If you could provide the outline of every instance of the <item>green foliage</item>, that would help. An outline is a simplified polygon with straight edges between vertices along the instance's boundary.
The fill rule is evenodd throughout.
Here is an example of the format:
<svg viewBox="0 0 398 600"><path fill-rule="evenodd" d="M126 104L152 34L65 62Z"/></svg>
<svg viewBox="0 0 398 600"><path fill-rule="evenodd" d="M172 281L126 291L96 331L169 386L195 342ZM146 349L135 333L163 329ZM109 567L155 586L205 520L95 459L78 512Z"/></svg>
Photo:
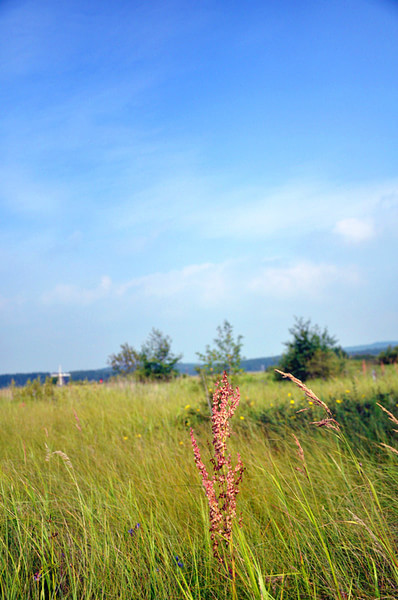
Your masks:
<svg viewBox="0 0 398 600"><path fill-rule="evenodd" d="M108 363L112 368L115 373L122 375L127 375L134 372L136 370L139 357L137 351L131 346L127 342L123 344L122 343L120 352L116 354L111 354L108 359Z"/></svg>
<svg viewBox="0 0 398 600"><path fill-rule="evenodd" d="M49 375L45 380L44 384L41 384L40 378L38 377L32 381L29 379L24 387L17 387L13 383L11 387L12 393L12 398L20 402L23 402L31 400L53 400L55 397L55 385L52 378Z"/></svg>
<svg viewBox="0 0 398 600"><path fill-rule="evenodd" d="M217 336L214 340L215 347L211 348L208 344L204 353L196 353L202 364L199 369L207 375L219 377L224 371L231 375L235 374L239 372L242 358L241 352L243 336L239 335L234 340L232 325L225 319L223 324L217 327Z"/></svg>
<svg viewBox="0 0 398 600"><path fill-rule="evenodd" d="M377 358L380 364L391 364L398 363L398 346L392 347L393 346L388 346L388 348L380 353Z"/></svg>
<svg viewBox="0 0 398 600"><path fill-rule="evenodd" d="M150 333L147 340L142 346L139 352L127 343L122 344L120 353L110 355L108 362L116 373L120 375L128 375L133 374L138 381L159 380L169 380L178 374L175 366L181 358L181 355L175 356L171 350L171 338L162 334L160 330L153 328Z"/></svg>
<svg viewBox="0 0 398 600"><path fill-rule="evenodd" d="M319 348L314 353L312 357L308 360L307 365L308 377L309 379L320 378L327 379L341 372L344 366L344 358L340 350L337 351L333 350L326 350Z"/></svg>
<svg viewBox="0 0 398 600"><path fill-rule="evenodd" d="M142 346L141 351L138 356L138 364L136 372L136 376L140 381L153 380L169 380L179 374L175 367L177 363L182 357L182 355L174 355L171 350L171 338L162 334L160 330L153 328L149 335L147 340Z"/></svg>
<svg viewBox="0 0 398 600"><path fill-rule="evenodd" d="M377 393L365 398L360 397L354 393L331 394L327 399L327 404L333 415L342 428L352 447L370 455L376 455L376 443L382 442L391 444L391 422L387 419L382 417L378 403L383 405L386 409L392 412L396 410L398 399L398 389L384 394ZM300 436L305 430L309 430L311 423L322 418L322 409L313 406L309 406L305 399L301 399L292 405L288 399L275 407L268 406L257 412L249 409L245 411L250 419L264 426L264 434L270 436L277 434L289 438L293 432ZM320 429L312 433L314 440L319 436L324 436L324 431ZM379 449L380 461L386 457Z"/></svg>
<svg viewBox="0 0 398 600"><path fill-rule="evenodd" d="M287 350L282 356L279 365L280 370L291 373L296 377L303 381L316 377L326 379L337 374L341 373L344 367L344 360L347 355L341 347L336 345L336 339L328 333L326 327L323 331L316 325L311 325L311 321L300 318L295 318L295 322L293 327L288 331L294 338L290 341L285 343Z"/></svg>

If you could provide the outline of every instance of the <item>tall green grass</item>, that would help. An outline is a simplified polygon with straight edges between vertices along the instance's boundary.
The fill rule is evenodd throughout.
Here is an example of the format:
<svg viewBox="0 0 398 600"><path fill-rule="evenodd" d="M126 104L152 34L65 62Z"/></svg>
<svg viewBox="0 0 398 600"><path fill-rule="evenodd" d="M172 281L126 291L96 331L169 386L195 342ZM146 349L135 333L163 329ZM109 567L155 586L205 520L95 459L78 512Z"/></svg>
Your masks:
<svg viewBox="0 0 398 600"><path fill-rule="evenodd" d="M15 390L3 392L0 398L0 597L9 600L53 598L82 599L231 599L231 583L212 556L206 500L194 462L188 428L192 426L202 449L211 436L209 409L199 381L191 377L165 384L99 385L74 385L55 390L54 398L34 399ZM329 405L342 425L342 434L309 425L319 417L319 408L297 414L297 410L309 406L302 391L287 382L275 382L266 374L241 376L241 403L232 423L231 451L240 453L246 468L238 503L244 525L235 532L236 553L236 586L238 599L389 599L398 598L398 496L397 455L379 446L382 441L398 449L398 437L386 415L376 405L377 401L398 416L398 375L392 366L377 380L357 374L330 382L311 382L312 389ZM305 467L291 433L296 435L304 451Z"/></svg>

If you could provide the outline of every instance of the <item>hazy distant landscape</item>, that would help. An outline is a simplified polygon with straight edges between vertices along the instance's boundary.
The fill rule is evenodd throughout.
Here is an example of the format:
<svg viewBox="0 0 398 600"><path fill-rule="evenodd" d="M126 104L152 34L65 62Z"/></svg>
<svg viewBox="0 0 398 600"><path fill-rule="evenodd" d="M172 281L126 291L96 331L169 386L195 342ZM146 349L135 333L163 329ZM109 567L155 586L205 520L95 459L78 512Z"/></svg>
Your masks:
<svg viewBox="0 0 398 600"><path fill-rule="evenodd" d="M377 342L367 345L353 346L345 348L346 352L352 356L376 356L383 350L391 346L398 346L398 341L390 341L386 342ZM10 386L12 379L18 385L25 385L28 380L32 380L38 378L43 382L50 374L49 372L33 372L26 373L0 374L0 388ZM101 379L105 381L112 376L112 370L108 367L91 370L71 371L71 380L74 381L100 381ZM244 371L251 372L261 371L277 364L281 356L273 356L250 359L242 359L241 366ZM178 371L182 374L195 375L199 363L186 363L182 362L177 364Z"/></svg>

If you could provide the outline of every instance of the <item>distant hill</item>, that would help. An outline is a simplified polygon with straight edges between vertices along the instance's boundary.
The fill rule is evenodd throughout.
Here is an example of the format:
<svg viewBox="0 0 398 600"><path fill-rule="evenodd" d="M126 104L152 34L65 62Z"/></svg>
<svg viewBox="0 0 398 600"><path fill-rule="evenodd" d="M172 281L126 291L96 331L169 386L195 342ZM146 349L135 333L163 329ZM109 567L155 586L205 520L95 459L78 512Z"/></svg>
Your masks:
<svg viewBox="0 0 398 600"><path fill-rule="evenodd" d="M360 355L364 355L363 354L376 356L377 355L384 350L388 348L388 346L394 347L398 345L398 341L387 341L385 342L376 342L371 344L365 345L354 346L343 348L350 356Z"/></svg>
<svg viewBox="0 0 398 600"><path fill-rule="evenodd" d="M47 376L51 376L49 372L32 372L30 373L21 373L0 375L0 388L8 387L14 379L14 381L17 386L24 386L28 380L32 381L38 377L43 384ZM101 380L106 381L113 374L111 368L101 368L103 369L91 370L87 370L71 371L71 381L82 381L86 380L91 381L99 381Z"/></svg>
<svg viewBox="0 0 398 600"><path fill-rule="evenodd" d="M264 357L261 358L245 359L241 362L241 366L245 371L252 372L256 372L265 370L269 367L277 365L281 357L279 354L278 356Z"/></svg>
<svg viewBox="0 0 398 600"><path fill-rule="evenodd" d="M359 356L376 356L389 346L393 347L398 345L398 341L387 341L385 342L377 342L365 345L353 346L344 348L347 353L352 357ZM45 381L46 377L51 374L48 372L34 372L30 373L26 373L6 374L0 375L0 388L8 387L13 379L16 385L21 386L25 385L28 380L33 380L39 377L41 382ZM93 370L85 370L71 371L71 381L94 381L107 380L111 377L113 373L110 367ZM272 356L250 359L244 359L241 364L242 368L249 372L254 372L263 370L275 365L279 362L280 356ZM182 374L192 375L196 374L196 368L199 363L177 363L177 370Z"/></svg>
<svg viewBox="0 0 398 600"><path fill-rule="evenodd" d="M279 362L280 356L274 356L270 357L266 357L250 359L245 359L241 361L241 366L243 370L251 372L255 372L263 370L271 366L275 365ZM199 365L199 363L178 363L177 366L178 371L183 374L193 375L197 373L196 369Z"/></svg>

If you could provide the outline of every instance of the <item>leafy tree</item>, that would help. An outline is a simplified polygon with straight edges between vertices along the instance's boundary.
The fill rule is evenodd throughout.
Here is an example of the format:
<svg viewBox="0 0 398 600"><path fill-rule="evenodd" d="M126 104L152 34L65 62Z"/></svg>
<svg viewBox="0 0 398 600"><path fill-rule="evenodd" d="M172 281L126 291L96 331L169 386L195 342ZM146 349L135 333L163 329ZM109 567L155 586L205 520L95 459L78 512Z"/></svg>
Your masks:
<svg viewBox="0 0 398 600"><path fill-rule="evenodd" d="M115 373L122 375L127 375L133 373L137 368L138 363L139 359L139 355L137 351L131 346L127 342L123 344L122 343L120 352L117 354L111 354L108 359L108 363L112 368Z"/></svg>
<svg viewBox="0 0 398 600"><path fill-rule="evenodd" d="M150 333L147 340L142 346L139 356L139 365L137 371L137 378L141 380L154 380L152 379L168 380L175 376L179 373L175 367L183 355L174 355L171 350L171 344L172 340L169 336L165 336L160 330L153 328Z"/></svg>
<svg viewBox="0 0 398 600"><path fill-rule="evenodd" d="M378 358L379 363L388 364L393 364L398 362L398 346L392 347L390 344L385 351L380 352L377 358Z"/></svg>
<svg viewBox="0 0 398 600"><path fill-rule="evenodd" d="M208 344L204 353L196 353L199 359L203 364L199 367L199 371L203 372L207 375L212 375L219 376L225 371L232 376L240 371L240 364L242 359L241 352L243 336L239 335L234 340L232 325L225 319L223 324L217 327L217 336L214 340L215 347L211 348Z"/></svg>
<svg viewBox="0 0 398 600"><path fill-rule="evenodd" d="M342 371L344 364L344 359L347 355L341 347L336 345L336 339L328 333L326 327L323 331L316 325L311 325L311 321L300 318L295 318L295 324L288 332L293 336L292 340L285 343L287 350L282 356L279 365L279 369L292 374L303 381L308 379L317 377L325 379Z"/></svg>
<svg viewBox="0 0 398 600"><path fill-rule="evenodd" d="M141 381L152 380L156 379L161 380L168 380L178 374L178 372L175 367L177 363L181 358L181 355L176 356L171 351L171 338L162 334L160 330L153 328L150 333L147 340L142 346L140 352L136 351L133 347L126 343L121 346L121 350L118 354L114 354L109 357L108 362L116 373L123 375L133 373L136 378Z"/></svg>

